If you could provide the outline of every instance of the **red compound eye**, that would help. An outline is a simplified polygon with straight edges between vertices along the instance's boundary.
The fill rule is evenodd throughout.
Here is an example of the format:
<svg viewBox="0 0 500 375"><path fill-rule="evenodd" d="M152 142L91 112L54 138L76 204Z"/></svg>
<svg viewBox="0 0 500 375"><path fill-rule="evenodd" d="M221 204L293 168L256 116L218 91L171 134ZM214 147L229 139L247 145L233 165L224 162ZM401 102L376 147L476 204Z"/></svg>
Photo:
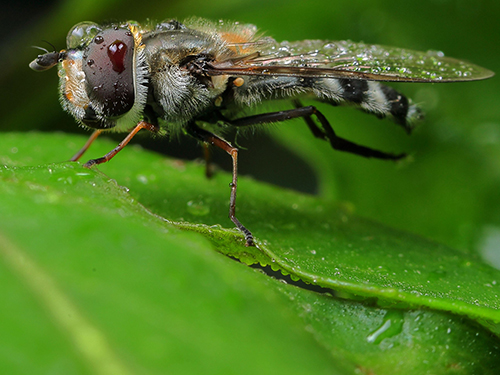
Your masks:
<svg viewBox="0 0 500 375"><path fill-rule="evenodd" d="M121 74L125 69L124 63L127 47L123 42L119 40L115 40L112 44L109 45L107 53L110 60L112 64L113 70Z"/></svg>
<svg viewBox="0 0 500 375"><path fill-rule="evenodd" d="M127 28L112 27L101 31L85 49L83 59L83 70L85 75L87 90L95 115L89 110L89 115L82 120L91 127L98 127L95 118L104 118L108 119L117 118L125 114L132 108L135 98L133 57L134 59L134 37Z"/></svg>

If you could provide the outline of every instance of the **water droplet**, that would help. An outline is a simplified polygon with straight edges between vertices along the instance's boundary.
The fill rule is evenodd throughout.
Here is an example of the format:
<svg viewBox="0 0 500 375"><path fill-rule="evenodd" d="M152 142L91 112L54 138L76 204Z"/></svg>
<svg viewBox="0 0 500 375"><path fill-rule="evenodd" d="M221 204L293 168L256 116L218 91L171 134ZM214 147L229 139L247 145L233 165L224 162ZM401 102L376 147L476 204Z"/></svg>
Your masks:
<svg viewBox="0 0 500 375"><path fill-rule="evenodd" d="M367 337L367 341L370 343L379 344L383 340L397 335L402 332L404 320L404 316L403 312L399 311L388 311L385 315L382 324L374 331L370 333Z"/></svg>
<svg viewBox="0 0 500 375"><path fill-rule="evenodd" d="M446 271L442 270L439 269L431 272L427 275L428 279L428 281L437 281L446 277L447 273Z"/></svg>
<svg viewBox="0 0 500 375"><path fill-rule="evenodd" d="M195 200L190 200L192 201L187 202L187 209L190 214L198 216L204 216L208 214L209 214L210 210L209 206L205 205L204 201L199 200L193 201Z"/></svg>
<svg viewBox="0 0 500 375"><path fill-rule="evenodd" d="M57 181L62 183L64 184L73 185L73 178L70 176L64 176L66 177L61 177L57 178Z"/></svg>
<svg viewBox="0 0 500 375"><path fill-rule="evenodd" d="M137 175L136 177L138 181L142 183L143 184L148 184L148 178L144 175Z"/></svg>
<svg viewBox="0 0 500 375"><path fill-rule="evenodd" d="M306 303L307 304L303 304L302 306L306 313L310 313L312 311L312 307L311 305Z"/></svg>

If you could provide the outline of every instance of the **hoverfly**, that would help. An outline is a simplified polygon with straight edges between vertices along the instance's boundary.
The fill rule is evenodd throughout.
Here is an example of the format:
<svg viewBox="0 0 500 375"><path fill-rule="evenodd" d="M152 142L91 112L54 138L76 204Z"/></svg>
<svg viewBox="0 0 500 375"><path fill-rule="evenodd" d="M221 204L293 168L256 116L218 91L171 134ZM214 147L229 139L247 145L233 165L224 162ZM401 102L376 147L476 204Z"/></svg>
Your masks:
<svg viewBox="0 0 500 375"><path fill-rule="evenodd" d="M58 64L60 81L59 87L62 106L82 127L95 129L86 144L71 160L78 160L98 136L105 131L128 131L128 135L117 147L104 156L87 162L85 167L110 161L142 128L157 133L162 125L171 131L180 130L207 145L219 147L231 156L233 164L229 216L238 229L244 234L247 246L254 246L254 236L235 216L238 149L216 134L219 127L230 126L239 128L302 117L314 136L330 143L334 149L372 158L399 160L406 155L383 152L354 143L337 135L324 115L313 106L302 106L299 99L307 97L333 105L352 104L380 118L389 117L409 132L422 116L421 110L401 93L376 81L433 82L447 82L481 80L494 76L490 70L433 52L424 52L345 41L308 40L279 43L269 37L260 36L255 26L220 22L215 24L199 18L181 23L175 20L146 25L130 22L104 25L88 22L76 24L67 34L67 49L39 55L29 66L36 71L46 70ZM241 115L249 108L271 99L291 99L294 108L276 112L247 115Z"/></svg>

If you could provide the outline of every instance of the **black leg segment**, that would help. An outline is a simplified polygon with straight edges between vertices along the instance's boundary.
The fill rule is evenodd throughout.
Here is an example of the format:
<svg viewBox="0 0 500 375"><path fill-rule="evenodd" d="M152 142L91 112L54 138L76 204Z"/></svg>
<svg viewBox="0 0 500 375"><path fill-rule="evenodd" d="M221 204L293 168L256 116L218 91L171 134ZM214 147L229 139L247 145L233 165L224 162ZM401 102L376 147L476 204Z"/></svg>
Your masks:
<svg viewBox="0 0 500 375"><path fill-rule="evenodd" d="M293 101L296 108L288 110L261 114L250 116L228 121L228 123L236 127L240 127L270 123L284 121L296 118L302 117L315 137L328 141L334 149L351 153L365 157L371 157L380 159L397 160L404 158L407 154L395 154L379 151L365 146L359 145L343 138L337 136L330 124L324 115L313 106L301 106L298 101ZM322 128L318 127L311 116L315 115Z"/></svg>

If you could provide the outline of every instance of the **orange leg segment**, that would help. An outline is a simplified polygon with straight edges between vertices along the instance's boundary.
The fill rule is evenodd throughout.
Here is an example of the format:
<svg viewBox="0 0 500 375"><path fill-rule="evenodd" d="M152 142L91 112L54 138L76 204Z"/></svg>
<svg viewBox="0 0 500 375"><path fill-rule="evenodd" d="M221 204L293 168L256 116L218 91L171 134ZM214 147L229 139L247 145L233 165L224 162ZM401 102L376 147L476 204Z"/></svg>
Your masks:
<svg viewBox="0 0 500 375"><path fill-rule="evenodd" d="M88 149L90 146L95 140L101 134L103 130L101 129L96 129L91 135L85 144L70 160L71 161L78 161L81 157Z"/></svg>
<svg viewBox="0 0 500 375"><path fill-rule="evenodd" d="M84 164L84 167L89 168L96 164L101 164L108 161L114 157L118 152L122 150L139 131L143 129L146 129L152 132L157 132L158 127L152 124L148 123L144 121L140 121L135 127L120 144L108 153L101 158L95 159L90 160Z"/></svg>

